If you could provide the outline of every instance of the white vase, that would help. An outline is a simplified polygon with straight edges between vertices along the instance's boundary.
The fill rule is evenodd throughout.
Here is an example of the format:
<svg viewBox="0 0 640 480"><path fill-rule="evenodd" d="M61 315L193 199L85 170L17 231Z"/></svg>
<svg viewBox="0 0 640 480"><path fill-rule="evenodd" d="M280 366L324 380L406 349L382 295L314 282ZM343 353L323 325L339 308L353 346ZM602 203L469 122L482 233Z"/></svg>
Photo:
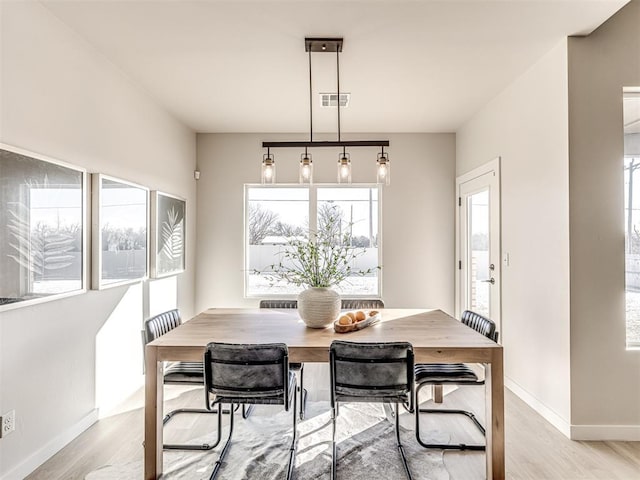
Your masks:
<svg viewBox="0 0 640 480"><path fill-rule="evenodd" d="M323 328L329 325L338 318L341 308L341 303L340 296L337 292L330 288L318 287L311 287L301 292L298 296L298 312L300 317L309 328Z"/></svg>

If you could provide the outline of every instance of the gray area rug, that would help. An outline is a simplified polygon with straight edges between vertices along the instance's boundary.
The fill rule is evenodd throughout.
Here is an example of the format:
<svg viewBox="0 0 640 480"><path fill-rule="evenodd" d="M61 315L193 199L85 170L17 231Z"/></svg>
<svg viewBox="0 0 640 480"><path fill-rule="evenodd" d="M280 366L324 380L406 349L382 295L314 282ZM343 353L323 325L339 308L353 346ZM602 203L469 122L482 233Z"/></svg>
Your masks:
<svg viewBox="0 0 640 480"><path fill-rule="evenodd" d="M337 424L338 456L338 478L347 480L400 479L406 478L395 442L394 426L387 418L381 404L346 404L341 406ZM291 434L291 413L282 411L282 407L258 406L246 421L237 413L231 446L218 479L223 480L239 480L244 479L272 480L285 478ZM298 424L299 439L293 478L299 480L329 479L331 464L331 424L330 409L327 402L314 402L307 405L307 418ZM442 452L422 449L415 440L412 415L405 413L400 416L401 424L401 437L414 479L446 480L450 478L444 466ZM164 451L164 479L196 480L208 479L228 431L225 427L222 441L213 451L203 452ZM86 475L85 480L138 480L143 477L142 460L126 464L104 466ZM450 439L448 434L431 431L429 441L446 442ZM204 438L215 441L215 433Z"/></svg>

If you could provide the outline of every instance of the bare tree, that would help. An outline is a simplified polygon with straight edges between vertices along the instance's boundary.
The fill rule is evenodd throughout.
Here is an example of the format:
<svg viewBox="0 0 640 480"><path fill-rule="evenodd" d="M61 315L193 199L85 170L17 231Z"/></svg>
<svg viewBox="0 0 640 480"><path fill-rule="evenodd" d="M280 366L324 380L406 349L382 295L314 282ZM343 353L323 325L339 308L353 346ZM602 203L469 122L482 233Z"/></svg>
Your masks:
<svg viewBox="0 0 640 480"><path fill-rule="evenodd" d="M344 213L340 207L329 202L323 202L318 204L317 219L317 225L318 231L326 232L325 233L327 237L334 238L336 242L343 243L343 237L345 233L348 234L348 231L343 233Z"/></svg>
<svg viewBox="0 0 640 480"><path fill-rule="evenodd" d="M257 205L250 203L249 208L249 245L259 245L272 230L278 221L278 214L268 209L263 209L261 205L257 204Z"/></svg>
<svg viewBox="0 0 640 480"><path fill-rule="evenodd" d="M284 237L286 238L291 237L302 236L305 234L305 230L301 227L277 221L269 233L271 233L274 235Z"/></svg>

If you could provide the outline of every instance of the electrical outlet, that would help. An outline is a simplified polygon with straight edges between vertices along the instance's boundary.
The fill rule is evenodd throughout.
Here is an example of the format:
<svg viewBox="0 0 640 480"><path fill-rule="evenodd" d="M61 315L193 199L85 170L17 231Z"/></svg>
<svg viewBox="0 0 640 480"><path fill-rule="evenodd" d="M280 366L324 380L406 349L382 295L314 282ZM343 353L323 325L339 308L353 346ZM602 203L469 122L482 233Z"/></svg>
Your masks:
<svg viewBox="0 0 640 480"><path fill-rule="evenodd" d="M4 437L15 430L15 410L12 410L1 416L1 420L0 437Z"/></svg>

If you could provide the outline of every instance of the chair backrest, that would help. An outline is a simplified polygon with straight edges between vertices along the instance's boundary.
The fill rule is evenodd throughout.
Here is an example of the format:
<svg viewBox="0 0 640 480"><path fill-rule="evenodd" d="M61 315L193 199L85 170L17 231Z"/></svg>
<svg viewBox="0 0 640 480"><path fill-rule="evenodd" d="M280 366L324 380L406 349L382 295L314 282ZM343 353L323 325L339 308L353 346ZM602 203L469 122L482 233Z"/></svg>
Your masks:
<svg viewBox="0 0 640 480"><path fill-rule="evenodd" d="M466 325L492 340L496 342L498 341L498 333L496 330L496 324L490 319L474 312L469 310L466 310L462 313L461 322Z"/></svg>
<svg viewBox="0 0 640 480"><path fill-rule="evenodd" d="M182 323L179 311L178 309L174 309L154 316L145 321L145 328L144 333L145 339L145 343L148 343L158 338L178 326Z"/></svg>
<svg viewBox="0 0 640 480"><path fill-rule="evenodd" d="M366 309L384 308L384 302L380 299L341 299L341 309L345 310ZM260 308L291 309L297 309L297 300L260 300Z"/></svg>
<svg viewBox="0 0 640 480"><path fill-rule="evenodd" d="M297 309L297 300L260 300L260 308L286 309Z"/></svg>
<svg viewBox="0 0 640 480"><path fill-rule="evenodd" d="M377 309L384 308L384 302L380 299L341 299L341 308L344 310L372 309Z"/></svg>
<svg viewBox="0 0 640 480"><path fill-rule="evenodd" d="M223 397L251 398L256 397L283 397L283 404L288 405L284 400L289 398L289 378L288 349L286 345L281 343L267 344L233 344L212 342L207 345L204 356L205 382L207 393Z"/></svg>
<svg viewBox="0 0 640 480"><path fill-rule="evenodd" d="M344 398L353 401L373 401L384 401L384 397L395 397L412 406L414 382L414 357L412 344L405 342L392 342L370 343L352 342L336 340L330 345L330 368L332 392L332 400Z"/></svg>

